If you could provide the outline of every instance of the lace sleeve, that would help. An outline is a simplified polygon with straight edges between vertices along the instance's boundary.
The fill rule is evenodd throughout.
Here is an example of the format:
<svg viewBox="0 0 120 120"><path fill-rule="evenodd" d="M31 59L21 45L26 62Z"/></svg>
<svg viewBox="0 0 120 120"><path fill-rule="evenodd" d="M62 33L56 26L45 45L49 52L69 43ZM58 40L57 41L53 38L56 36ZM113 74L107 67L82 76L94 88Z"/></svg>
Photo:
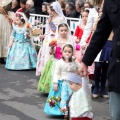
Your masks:
<svg viewBox="0 0 120 120"><path fill-rule="evenodd" d="M61 61L60 60L56 62L54 72L55 70L53 77L53 83L58 83L59 78L60 80L61 74L61 64L60 63Z"/></svg>

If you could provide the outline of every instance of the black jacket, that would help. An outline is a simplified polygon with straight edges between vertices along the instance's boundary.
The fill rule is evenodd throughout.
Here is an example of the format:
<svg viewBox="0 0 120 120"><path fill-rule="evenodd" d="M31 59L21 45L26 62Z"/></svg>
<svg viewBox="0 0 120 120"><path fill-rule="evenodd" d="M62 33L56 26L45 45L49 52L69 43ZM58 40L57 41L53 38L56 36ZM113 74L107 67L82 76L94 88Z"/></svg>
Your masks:
<svg viewBox="0 0 120 120"><path fill-rule="evenodd" d="M32 0L34 1L34 5L36 13L37 14L41 14L42 12L42 8L41 10L42 6L42 3L45 1L43 0Z"/></svg>
<svg viewBox="0 0 120 120"><path fill-rule="evenodd" d="M47 3L52 2L56 0L32 0L34 1L34 5L36 13L37 14L41 14L42 12L42 8L41 10L42 6L42 3L45 2L49 2Z"/></svg>
<svg viewBox="0 0 120 120"><path fill-rule="evenodd" d="M30 14L36 14L36 12L34 7L31 8L27 10L26 11Z"/></svg>
<svg viewBox="0 0 120 120"><path fill-rule="evenodd" d="M111 91L120 92L120 1L118 0L105 0L104 3L103 11L103 15L101 17L100 21L98 23L97 28L94 34L84 56L82 61L87 65L91 65L95 58L102 48L106 42L112 30L113 30L114 34L113 39L113 47L112 51L111 58L109 65L108 72L108 85L109 91Z"/></svg>

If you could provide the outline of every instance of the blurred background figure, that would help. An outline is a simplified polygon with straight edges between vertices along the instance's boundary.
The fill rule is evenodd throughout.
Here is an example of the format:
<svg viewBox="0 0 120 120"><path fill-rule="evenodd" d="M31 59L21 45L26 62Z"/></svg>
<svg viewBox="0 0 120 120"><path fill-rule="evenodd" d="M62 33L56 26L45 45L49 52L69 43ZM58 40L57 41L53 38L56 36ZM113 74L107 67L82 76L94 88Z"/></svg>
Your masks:
<svg viewBox="0 0 120 120"><path fill-rule="evenodd" d="M87 8L93 8L93 5L89 2L85 2L84 5L84 9Z"/></svg>
<svg viewBox="0 0 120 120"><path fill-rule="evenodd" d="M20 9L17 10L17 12L25 12L26 10L26 4L27 0L20 0Z"/></svg>
<svg viewBox="0 0 120 120"><path fill-rule="evenodd" d="M10 38L11 32L12 30L11 23L10 19L8 15L8 10L9 12L11 8L9 7L11 2L13 1L11 0L1 0L0 3L0 31L3 31L1 32L0 33L0 63L3 64L5 63L5 58L7 57L8 45Z"/></svg>
<svg viewBox="0 0 120 120"><path fill-rule="evenodd" d="M67 4L63 1L65 0L58 0L59 4L60 3L64 16L66 16L65 8L65 4Z"/></svg>
<svg viewBox="0 0 120 120"><path fill-rule="evenodd" d="M76 0L75 4L75 8L77 12L77 18L81 18L81 14L84 8L84 6L85 0Z"/></svg>
<svg viewBox="0 0 120 120"><path fill-rule="evenodd" d="M36 14L34 6L34 1L32 0L27 0L26 5L26 11L31 14L32 12L32 14Z"/></svg>
<svg viewBox="0 0 120 120"><path fill-rule="evenodd" d="M77 16L77 12L75 8L75 5L71 2L67 2L65 8L66 13L66 17L76 18Z"/></svg>
<svg viewBox="0 0 120 120"><path fill-rule="evenodd" d="M73 2L71 3L75 4L75 0L63 0L66 2Z"/></svg>
<svg viewBox="0 0 120 120"><path fill-rule="evenodd" d="M33 0L34 2L34 6L36 14L41 14L42 12L42 8L41 10L42 6L42 3L45 2L50 2L47 0Z"/></svg>
<svg viewBox="0 0 120 120"><path fill-rule="evenodd" d="M47 2L43 2L42 5L42 14L44 15L48 15L47 8L48 3Z"/></svg>
<svg viewBox="0 0 120 120"><path fill-rule="evenodd" d="M17 0L12 0L12 5L11 9L14 13L15 12L19 9L19 4Z"/></svg>

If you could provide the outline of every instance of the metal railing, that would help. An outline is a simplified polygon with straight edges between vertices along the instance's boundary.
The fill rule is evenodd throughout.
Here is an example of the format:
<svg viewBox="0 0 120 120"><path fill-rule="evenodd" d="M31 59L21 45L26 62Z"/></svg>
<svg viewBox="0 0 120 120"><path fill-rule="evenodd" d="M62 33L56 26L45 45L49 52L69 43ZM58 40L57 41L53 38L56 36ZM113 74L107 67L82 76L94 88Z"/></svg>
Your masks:
<svg viewBox="0 0 120 120"><path fill-rule="evenodd" d="M36 26L37 25L36 21L39 21L42 25L43 30L43 34L44 34L46 22L48 20L49 16L45 15L31 14L30 17L29 22L33 25L31 26ZM73 34L75 30L77 25L81 22L81 19L77 18L72 18L66 17L66 19L69 25L71 33ZM40 46L42 45L38 44L38 42L36 38L32 38L34 39L34 43L36 46Z"/></svg>

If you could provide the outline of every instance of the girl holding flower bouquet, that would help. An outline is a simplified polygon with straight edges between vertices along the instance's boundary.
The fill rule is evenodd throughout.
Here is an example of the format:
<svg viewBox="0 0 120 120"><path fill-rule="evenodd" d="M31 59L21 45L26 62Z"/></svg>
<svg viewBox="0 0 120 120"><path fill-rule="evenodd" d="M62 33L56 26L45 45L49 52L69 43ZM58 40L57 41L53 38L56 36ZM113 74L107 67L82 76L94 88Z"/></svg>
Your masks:
<svg viewBox="0 0 120 120"><path fill-rule="evenodd" d="M49 53L50 49L49 44L51 41L52 40L56 37L56 34L57 30L56 30L58 25L61 20L64 21L65 21L65 17L64 16L60 5L58 1L53 2L50 6L47 6L47 12L49 13L49 17L46 24L45 33L44 35L40 36L40 39L43 40L43 43L41 48L38 54L38 57L36 71L36 76L40 76L43 69L46 64L46 63L49 59L52 56Z"/></svg>
<svg viewBox="0 0 120 120"><path fill-rule="evenodd" d="M21 70L32 69L36 68L37 59L36 52L34 48L31 43L29 33L28 33L30 28L29 27L29 26L25 24L28 24L28 19L27 17L28 13L17 13L16 21L16 25L13 24L13 30L10 43L9 44L9 49L7 58L5 68L9 69L10 70Z"/></svg>
<svg viewBox="0 0 120 120"><path fill-rule="evenodd" d="M62 53L62 58L56 62L53 76L53 83L50 90L48 98L48 102L47 100L44 110L45 113L51 115L64 115L66 114L59 109L66 109L66 102L71 94L72 92L72 91L69 86L69 84L67 80L67 77L68 73L73 72L77 70L79 66L77 62L72 58L74 50L73 46L71 44L67 44L63 46ZM49 100L53 97L57 97L61 98L61 101L59 101L58 100L57 105L51 106L51 100L49 103Z"/></svg>
<svg viewBox="0 0 120 120"><path fill-rule="evenodd" d="M54 70L54 66L57 60L61 59L62 55L62 49L65 44L69 43L73 45L74 47L75 43L74 36L73 38L70 34L69 28L67 24L68 23L63 23L61 20L61 22L58 26L57 31L58 31L57 35L58 34L56 38L52 40L51 41L49 44L50 49L49 54L53 57L49 59L46 64L41 74L41 75L38 85L38 90L41 92L45 93L49 93L51 87L52 81L53 78L52 78Z"/></svg>

